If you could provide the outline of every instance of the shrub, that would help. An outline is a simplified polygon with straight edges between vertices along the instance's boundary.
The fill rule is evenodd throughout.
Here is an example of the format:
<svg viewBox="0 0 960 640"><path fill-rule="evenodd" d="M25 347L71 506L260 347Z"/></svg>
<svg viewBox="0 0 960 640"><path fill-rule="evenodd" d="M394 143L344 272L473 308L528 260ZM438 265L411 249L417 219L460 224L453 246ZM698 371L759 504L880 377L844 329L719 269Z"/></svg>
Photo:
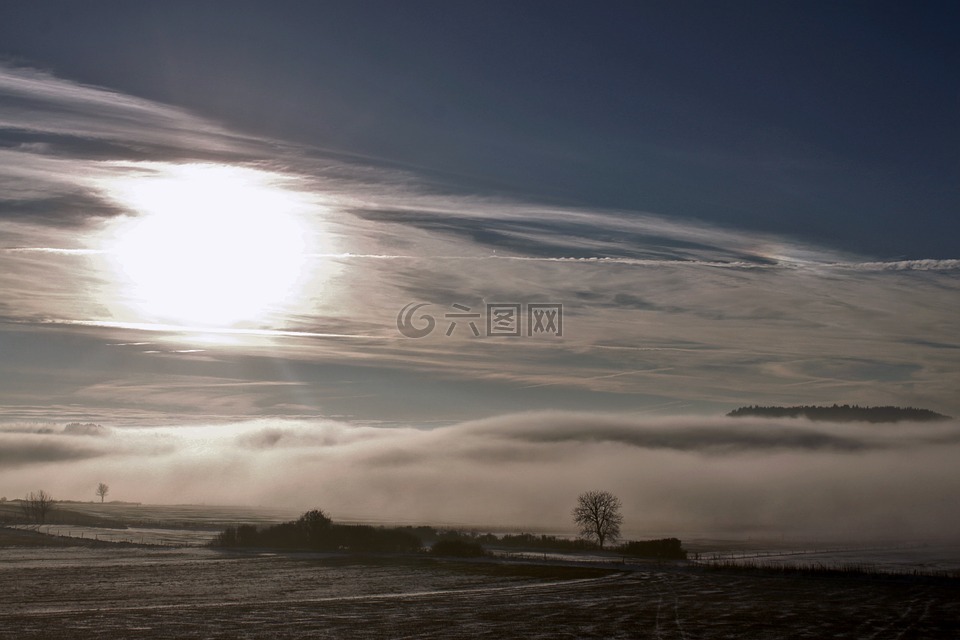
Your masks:
<svg viewBox="0 0 960 640"><path fill-rule="evenodd" d="M255 526L247 524L234 527L228 527L222 532L216 536L210 544L216 547L233 547L256 546L259 542L259 532Z"/></svg>
<svg viewBox="0 0 960 640"><path fill-rule="evenodd" d="M279 524L259 529L253 525L240 525L236 527L229 527L215 537L211 544L220 547L269 547L291 549L307 549L320 551L346 550L372 552L418 551L422 545L420 538L408 529L394 529L361 525L335 525L320 509L304 513L298 520Z"/></svg>
<svg viewBox="0 0 960 640"><path fill-rule="evenodd" d="M433 554L458 557L479 557L485 555L485 549L478 543L461 539L442 539L433 544L431 548Z"/></svg>
<svg viewBox="0 0 960 640"><path fill-rule="evenodd" d="M622 546L620 550L623 554L646 558L675 559L685 560L687 557L687 552L682 548L681 541L676 538L667 538L663 539L644 541L631 541Z"/></svg>

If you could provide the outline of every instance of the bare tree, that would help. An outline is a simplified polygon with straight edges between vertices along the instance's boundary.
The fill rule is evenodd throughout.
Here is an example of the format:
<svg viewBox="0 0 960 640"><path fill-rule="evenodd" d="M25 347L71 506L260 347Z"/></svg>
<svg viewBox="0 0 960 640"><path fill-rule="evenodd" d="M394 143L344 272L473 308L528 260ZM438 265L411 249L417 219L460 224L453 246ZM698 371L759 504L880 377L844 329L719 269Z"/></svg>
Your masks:
<svg viewBox="0 0 960 640"><path fill-rule="evenodd" d="M21 501L21 508L27 518L38 524L43 524L48 514L53 508L56 502L52 497L43 490L31 493Z"/></svg>
<svg viewBox="0 0 960 640"><path fill-rule="evenodd" d="M101 499L101 503L103 503L105 497L109 491L109 486L101 481L96 489L96 493Z"/></svg>
<svg viewBox="0 0 960 640"><path fill-rule="evenodd" d="M606 541L616 541L620 536L620 526L623 520L620 500L608 491L595 491L584 492L578 498L578 502L572 513L575 521L584 537L595 538L602 549Z"/></svg>

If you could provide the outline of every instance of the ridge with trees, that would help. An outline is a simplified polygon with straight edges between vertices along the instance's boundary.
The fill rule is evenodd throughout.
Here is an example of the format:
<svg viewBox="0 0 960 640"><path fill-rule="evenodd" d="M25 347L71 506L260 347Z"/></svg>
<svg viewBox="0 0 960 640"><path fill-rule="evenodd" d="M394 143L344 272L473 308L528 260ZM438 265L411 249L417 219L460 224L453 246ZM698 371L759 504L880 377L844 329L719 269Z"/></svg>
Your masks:
<svg viewBox="0 0 960 640"><path fill-rule="evenodd" d="M890 406L866 407L846 404L842 405L835 404L831 406L806 405L785 407L779 406L751 406L741 407L725 414L729 417L802 418L817 421L845 422L858 421L877 423L884 423L906 421L925 422L949 420L949 416L943 415L927 409Z"/></svg>

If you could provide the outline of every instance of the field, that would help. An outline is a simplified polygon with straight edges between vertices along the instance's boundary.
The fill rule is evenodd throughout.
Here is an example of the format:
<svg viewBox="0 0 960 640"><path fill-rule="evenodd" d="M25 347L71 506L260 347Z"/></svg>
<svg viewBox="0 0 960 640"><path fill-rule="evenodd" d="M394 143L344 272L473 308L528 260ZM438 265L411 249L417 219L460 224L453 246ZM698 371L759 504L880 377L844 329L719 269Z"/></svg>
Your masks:
<svg viewBox="0 0 960 640"><path fill-rule="evenodd" d="M46 520L51 523L90 524L94 526L129 526L195 529L221 529L225 526L238 523L251 523L256 524L275 523L295 518L300 512L295 510L260 507L221 506L209 505L152 505L129 503L62 502L57 504ZM0 505L0 521L20 517L20 509L17 503L12 501Z"/></svg>
<svg viewBox="0 0 960 640"><path fill-rule="evenodd" d="M49 515L45 525L20 525L50 535L104 541L156 545L183 546L201 546L209 542L227 526L243 523L264 525L277 523L297 517L298 511L257 507L239 507L196 505L148 505L121 503L60 503ZM8 503L0 506L0 523L23 522L19 505Z"/></svg>
<svg viewBox="0 0 960 640"><path fill-rule="evenodd" d="M351 557L314 554L226 553L201 548L165 549L104 545L89 547L0 547L0 583L5 587L0 605L0 638L154 638L385 637L674 638L948 638L960 636L960 592L954 582L933 579L762 575L671 566L632 566L623 570L519 563L444 561L413 557Z"/></svg>
<svg viewBox="0 0 960 640"><path fill-rule="evenodd" d="M470 562L439 559L425 555L359 555L220 551L197 546L220 526L241 522L273 523L296 515L266 510L204 507L62 504L61 519L111 523L103 526L56 524L42 527L48 536L27 529L0 528L0 582L5 588L0 604L0 638L84 639L89 638L273 638L277 637L384 638L706 638L960 638L960 583L955 579L862 573L775 572L729 566L721 570L691 564L623 564L617 556L505 551L497 558ZM813 553L801 545L758 546L754 541L698 541L694 550L727 563L857 565L896 570L951 568L958 556L956 546L824 550ZM152 547L140 543L193 545Z"/></svg>

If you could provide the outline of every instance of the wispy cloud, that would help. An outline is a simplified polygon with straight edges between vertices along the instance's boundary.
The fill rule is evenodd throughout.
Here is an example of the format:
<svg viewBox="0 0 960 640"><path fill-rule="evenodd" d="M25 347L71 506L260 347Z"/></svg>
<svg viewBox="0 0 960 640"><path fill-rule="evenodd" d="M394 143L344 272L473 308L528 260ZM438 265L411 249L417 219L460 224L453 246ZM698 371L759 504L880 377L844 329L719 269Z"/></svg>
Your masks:
<svg viewBox="0 0 960 640"><path fill-rule="evenodd" d="M906 260L882 262L868 262L828 265L833 267L867 271L950 271L960 269L960 260L956 259L935 260L931 259L923 260Z"/></svg>
<svg viewBox="0 0 960 640"><path fill-rule="evenodd" d="M420 398L406 400L427 422L439 382L457 387L465 398L484 392L528 397L539 407L567 401L572 391L589 406L692 406L713 411L745 403L848 402L921 405L949 413L960 412L955 393L960 377L949 345L955 342L960 259L882 261L773 234L672 219L650 213L548 205L465 192L454 184L430 183L411 172L369 164L245 135L177 108L65 80L44 72L0 65L0 252L1 330L12 336L63 336L57 347L65 360L93 359L97 344L150 341L160 343L124 356L123 367L155 367L174 359L198 368L176 374L208 376L210 367L253 357L272 357L302 383L323 395L331 377L305 365L368 369L359 396L385 394L384 370L418 382ZM142 318L108 266L104 235L113 219L138 215L101 188L119 177L164 175L184 163L240 166L272 175L316 205L303 213L317 243L306 258L301 288L288 307L272 309L262 320L228 327L205 327ZM563 302L565 331L560 339L475 339L461 327L447 338L444 314L457 302L482 313L487 302ZM125 373L105 366L57 379L47 361L48 376L34 375L36 397L52 396L51 405L120 406L132 411L122 389L110 384ZM409 302L425 302L440 328L422 341L403 338L396 330L396 314ZM201 385L196 393L166 394L171 405L228 408L232 399L221 387ZM15 379L31 358L26 350L0 367L1 375ZM235 411L269 412L274 404L239 403ZM25 396L22 389L0 397L2 403L16 407ZM359 400L344 411L361 414L370 403ZM310 408L302 399L287 404ZM231 378L224 365L216 374Z"/></svg>
<svg viewBox="0 0 960 640"><path fill-rule="evenodd" d="M48 247L1 247L0 252L13 253L33 253L46 254L63 255L67 256L72 255L80 256L95 255L101 255L107 252L103 250L97 249L75 249Z"/></svg>
<svg viewBox="0 0 960 640"><path fill-rule="evenodd" d="M895 432L875 425L838 424L820 425L802 420L751 420L720 418L673 418L641 419L631 416L625 416L584 413L541 412L484 419L448 428L462 434L535 444L568 443L610 443L650 450L661 449L696 452L713 455L730 455L768 450L795 451L830 451L855 453L864 451L909 448L936 441L960 441L959 425L912 426Z"/></svg>
<svg viewBox="0 0 960 640"><path fill-rule="evenodd" d="M180 109L101 88L72 82L32 68L0 66L0 128L37 134L54 134L64 136L68 139L107 140L130 146L147 143L163 148L193 149L214 152L235 151L244 137ZM57 146L57 138L45 138L38 142L29 142L28 150L49 150Z"/></svg>

